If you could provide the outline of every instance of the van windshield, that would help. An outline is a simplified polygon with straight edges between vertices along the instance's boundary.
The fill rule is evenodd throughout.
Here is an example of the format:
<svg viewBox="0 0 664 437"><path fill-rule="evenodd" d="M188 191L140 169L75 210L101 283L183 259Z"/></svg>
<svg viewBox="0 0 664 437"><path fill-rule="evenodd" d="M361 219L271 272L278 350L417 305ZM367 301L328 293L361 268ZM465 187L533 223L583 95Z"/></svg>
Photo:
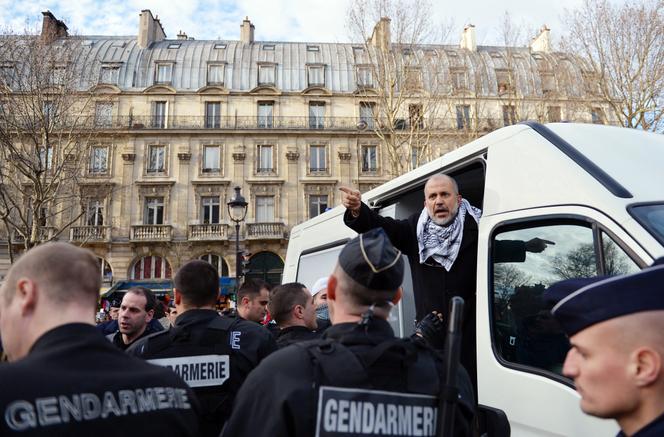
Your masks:
<svg viewBox="0 0 664 437"><path fill-rule="evenodd" d="M664 203L659 204L639 205L630 207L629 211L635 219L649 231L660 243L664 244Z"/></svg>

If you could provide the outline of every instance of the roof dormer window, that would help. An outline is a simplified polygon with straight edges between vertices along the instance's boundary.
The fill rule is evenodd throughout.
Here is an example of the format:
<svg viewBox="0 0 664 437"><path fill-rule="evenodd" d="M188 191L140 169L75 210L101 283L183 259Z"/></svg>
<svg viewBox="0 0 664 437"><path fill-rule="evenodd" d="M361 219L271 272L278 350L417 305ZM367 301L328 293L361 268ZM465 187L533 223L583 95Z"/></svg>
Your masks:
<svg viewBox="0 0 664 437"><path fill-rule="evenodd" d="M181 43L172 43L168 44L168 49L179 49L181 47Z"/></svg>
<svg viewBox="0 0 664 437"><path fill-rule="evenodd" d="M273 44L263 44L262 47L263 50L270 51L274 51L275 49L275 45Z"/></svg>

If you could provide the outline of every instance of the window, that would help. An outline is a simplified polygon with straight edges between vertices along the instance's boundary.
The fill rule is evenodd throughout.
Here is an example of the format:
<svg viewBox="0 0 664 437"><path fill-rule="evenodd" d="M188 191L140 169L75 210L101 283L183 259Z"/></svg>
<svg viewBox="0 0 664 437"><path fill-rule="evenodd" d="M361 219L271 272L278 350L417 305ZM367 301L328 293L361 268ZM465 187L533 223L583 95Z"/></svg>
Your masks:
<svg viewBox="0 0 664 437"><path fill-rule="evenodd" d="M203 147L203 164L202 171L205 173L219 173L221 165L220 164L220 146L216 145L207 145Z"/></svg>
<svg viewBox="0 0 664 437"><path fill-rule="evenodd" d="M315 217L325 212L328 206L328 195L309 195L309 218Z"/></svg>
<svg viewBox="0 0 664 437"><path fill-rule="evenodd" d="M263 44L262 49L268 51L274 51L275 49L275 45L273 44Z"/></svg>
<svg viewBox="0 0 664 437"><path fill-rule="evenodd" d="M147 173L165 173L165 158L166 146L160 145L150 145L148 151L148 160Z"/></svg>
<svg viewBox="0 0 664 437"><path fill-rule="evenodd" d="M49 75L49 83L52 85L63 85L65 81L65 76L66 72L64 67L53 67Z"/></svg>
<svg viewBox="0 0 664 437"><path fill-rule="evenodd" d="M166 279L171 278L172 273L170 265L166 259L158 256L149 256L139 259L134 265L131 273L132 279Z"/></svg>
<svg viewBox="0 0 664 437"><path fill-rule="evenodd" d="M470 105L456 105L456 115L457 129L461 130L462 129L466 129L470 128Z"/></svg>
<svg viewBox="0 0 664 437"><path fill-rule="evenodd" d="M274 196L256 196L256 223L269 223L274 221Z"/></svg>
<svg viewBox="0 0 664 437"><path fill-rule="evenodd" d="M204 224L218 224L220 221L220 203L218 195L213 197L201 197L201 222Z"/></svg>
<svg viewBox="0 0 664 437"><path fill-rule="evenodd" d="M324 86L325 84L324 70L324 66L308 66L308 86Z"/></svg>
<svg viewBox="0 0 664 437"><path fill-rule="evenodd" d="M119 77L119 70L120 70L118 66L102 66L100 74L99 83L102 84L117 84Z"/></svg>
<svg viewBox="0 0 664 437"><path fill-rule="evenodd" d="M545 73L541 71L540 75L542 83L542 90L543 94L548 94L554 92L556 89L555 79L553 74L549 72Z"/></svg>
<svg viewBox="0 0 664 437"><path fill-rule="evenodd" d="M325 103L319 102L309 102L309 129L324 129Z"/></svg>
<svg viewBox="0 0 664 437"><path fill-rule="evenodd" d="M87 226L104 226L103 207L103 201L99 199L93 199L88 201L86 213L86 222Z"/></svg>
<svg viewBox="0 0 664 437"><path fill-rule="evenodd" d="M166 126L167 106L167 102L163 101L157 101L153 103L152 127L157 128L165 128Z"/></svg>
<svg viewBox="0 0 664 437"><path fill-rule="evenodd" d="M361 102L359 107L360 111L360 123L366 125L367 128L372 129L374 128L374 104L369 102Z"/></svg>
<svg viewBox="0 0 664 437"><path fill-rule="evenodd" d="M112 282L113 275L111 266L109 262L103 258L99 257L97 259L99 264L100 270L102 277L102 283L105 285L110 285Z"/></svg>
<svg viewBox="0 0 664 437"><path fill-rule="evenodd" d="M96 102L95 107L95 127L107 128L112 126L112 120L113 104L106 102Z"/></svg>
<svg viewBox="0 0 664 437"><path fill-rule="evenodd" d="M53 147L49 146L45 147L39 147L39 153L40 167L48 171L52 169L53 161Z"/></svg>
<svg viewBox="0 0 664 437"><path fill-rule="evenodd" d="M224 259L220 256L215 254L204 254L198 259L205 261L209 263L217 269L219 276L229 276L229 269L227 264Z"/></svg>
<svg viewBox="0 0 664 437"><path fill-rule="evenodd" d="M591 109L591 117L592 123L597 124L605 124L605 117L603 109L598 107L596 107Z"/></svg>
<svg viewBox="0 0 664 437"><path fill-rule="evenodd" d="M326 157L326 145L310 145L310 160L309 168L310 172L327 172Z"/></svg>
<svg viewBox="0 0 664 437"><path fill-rule="evenodd" d="M364 87L369 88L373 87L373 79L372 70L370 66L357 67L357 85L360 87Z"/></svg>
<svg viewBox="0 0 664 437"><path fill-rule="evenodd" d="M411 150L411 169L413 169L417 168L421 164L420 155L421 151L420 148L416 147L412 147Z"/></svg>
<svg viewBox="0 0 664 437"><path fill-rule="evenodd" d="M422 87L422 73L420 69L412 67L407 67L405 71L405 81L404 85L406 89L418 89Z"/></svg>
<svg viewBox="0 0 664 437"><path fill-rule="evenodd" d="M217 129L221 127L221 102L207 102L205 106L205 127L208 128L217 128Z"/></svg>
<svg viewBox="0 0 664 437"><path fill-rule="evenodd" d="M646 204L644 205L637 205L629 207L628 210L635 219L639 223L659 241L664 244L664 204Z"/></svg>
<svg viewBox="0 0 664 437"><path fill-rule="evenodd" d="M503 105L502 107L504 126L507 126L512 125L516 123L516 109L514 105Z"/></svg>
<svg viewBox="0 0 664 437"><path fill-rule="evenodd" d="M90 153L90 167L89 169L90 173L97 173L95 174L106 173L108 170L108 146L92 146Z"/></svg>
<svg viewBox="0 0 664 437"><path fill-rule="evenodd" d="M180 43L171 43L169 44L168 45L168 49L178 49L182 46L181 45Z"/></svg>
<svg viewBox="0 0 664 437"><path fill-rule="evenodd" d="M227 48L227 44L223 43L215 43L214 45L214 49L225 49Z"/></svg>
<svg viewBox="0 0 664 437"><path fill-rule="evenodd" d="M165 64L157 64L156 68L155 77L155 84L170 84L172 79L172 72L173 64L167 63L169 64L163 63Z"/></svg>
<svg viewBox="0 0 664 437"><path fill-rule="evenodd" d="M273 162L273 145L257 145L257 173L270 173L274 171Z"/></svg>
<svg viewBox="0 0 664 437"><path fill-rule="evenodd" d="M275 65L258 65L258 85L275 85Z"/></svg>
<svg viewBox="0 0 664 437"><path fill-rule="evenodd" d="M273 128L273 102L258 102L258 128Z"/></svg>
<svg viewBox="0 0 664 437"><path fill-rule="evenodd" d="M504 93L512 90L512 82L511 75L509 70L501 69L496 69L495 72L496 76L497 86L498 93Z"/></svg>
<svg viewBox="0 0 664 437"><path fill-rule="evenodd" d="M595 238L593 228L588 223L572 220L535 224L529 227L511 228L497 234L493 241L493 267L492 310L493 338L497 354L505 361L531 367L561 375L563 363L570 343L550 313L550 307L544 304L542 297L547 288L555 282L566 279L631 273L640 270L615 241L601 230ZM529 243L536 238L547 240L556 244L547 244L543 251L527 252ZM522 250L525 241L526 253Z"/></svg>
<svg viewBox="0 0 664 437"><path fill-rule="evenodd" d="M224 72L225 68L224 64L208 64L207 81L207 85L224 85Z"/></svg>
<svg viewBox="0 0 664 437"><path fill-rule="evenodd" d="M0 63L0 84L7 86L9 89L13 85L15 72L15 66L11 63Z"/></svg>
<svg viewBox="0 0 664 437"><path fill-rule="evenodd" d="M451 76L452 86L455 91L463 90L467 90L466 71L462 69L451 70Z"/></svg>
<svg viewBox="0 0 664 437"><path fill-rule="evenodd" d="M54 103L50 101L45 101L43 104L43 114L44 122L47 126L50 125L56 116L56 107Z"/></svg>
<svg viewBox="0 0 664 437"><path fill-rule="evenodd" d="M164 197L149 197L145 199L144 224L149 225L160 225L164 224Z"/></svg>
<svg viewBox="0 0 664 437"><path fill-rule="evenodd" d="M547 113L548 121L551 122L560 122L562 118L561 113L561 107L559 106L552 106L547 108Z"/></svg>
<svg viewBox="0 0 664 437"><path fill-rule="evenodd" d="M361 147L362 167L362 172L373 172L377 171L377 146L373 145L367 145Z"/></svg>
<svg viewBox="0 0 664 437"><path fill-rule="evenodd" d="M307 45L307 51L312 52L318 52L320 51L320 47L316 45Z"/></svg>
<svg viewBox="0 0 664 437"><path fill-rule="evenodd" d="M408 106L409 112L409 121L411 128L413 127L421 129L424 127L423 109L421 104L412 104Z"/></svg>

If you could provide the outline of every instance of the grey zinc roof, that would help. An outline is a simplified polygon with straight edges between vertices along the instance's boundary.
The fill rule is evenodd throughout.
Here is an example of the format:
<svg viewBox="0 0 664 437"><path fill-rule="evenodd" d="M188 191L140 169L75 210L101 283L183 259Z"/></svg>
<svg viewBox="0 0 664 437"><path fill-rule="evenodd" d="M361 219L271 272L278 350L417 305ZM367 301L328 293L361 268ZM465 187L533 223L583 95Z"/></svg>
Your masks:
<svg viewBox="0 0 664 437"><path fill-rule="evenodd" d="M364 63L363 58L356 61L353 48L362 44L342 43L283 42L262 41L246 44L239 41L201 40L166 40L152 44L149 48L139 48L135 37L83 36L79 65L83 69L81 77L88 78L83 87L95 86L102 64L115 63L120 65L118 87L124 91L142 91L154 84L156 64L161 61L174 63L171 86L177 90L194 92L206 86L208 64L213 63L225 63L224 84L231 92L248 92L257 86L259 63L273 63L276 67L276 88L284 92L300 92L307 88L307 64L321 64L325 66L325 87L334 93L351 93L357 90L355 74L356 65ZM554 74L559 92L572 96L583 95L583 62L575 57L559 53L537 53L537 61L527 47L513 48L482 46L475 53L455 46L426 45L416 49L416 56L431 56L434 61L440 63L442 73L448 82L450 69L465 69L469 88L476 90L482 95L497 95L496 69L509 69L514 72L520 92L525 95L541 95L541 69ZM319 46L319 51L308 51L306 46ZM509 64L505 61L508 52L513 55ZM180 44L179 49L167 48L172 44ZM264 50L266 45L274 46L274 50ZM225 44L225 49L214 48L220 44Z"/></svg>

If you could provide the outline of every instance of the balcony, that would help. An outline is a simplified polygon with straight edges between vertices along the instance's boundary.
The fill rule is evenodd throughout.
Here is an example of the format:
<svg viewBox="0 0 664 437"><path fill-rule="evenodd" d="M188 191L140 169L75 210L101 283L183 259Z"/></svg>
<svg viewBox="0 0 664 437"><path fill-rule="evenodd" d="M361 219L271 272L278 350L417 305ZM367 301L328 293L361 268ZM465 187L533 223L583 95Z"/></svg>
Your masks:
<svg viewBox="0 0 664 437"><path fill-rule="evenodd" d="M287 239L288 237L285 224L281 223L246 223L247 234L246 232L247 239Z"/></svg>
<svg viewBox="0 0 664 437"><path fill-rule="evenodd" d="M47 226L43 226L38 229L37 241L43 242L48 241L54 238L57 231L56 227ZM17 229L13 229L11 233L11 240L13 244L24 244L25 238L19 233Z"/></svg>
<svg viewBox="0 0 664 437"><path fill-rule="evenodd" d="M88 243L99 242L108 242L111 240L110 235L110 226L78 226L70 228L70 242L77 242Z"/></svg>
<svg viewBox="0 0 664 437"><path fill-rule="evenodd" d="M189 225L189 235L188 239L191 241L213 241L228 240L228 224L196 224L194 225Z"/></svg>
<svg viewBox="0 0 664 437"><path fill-rule="evenodd" d="M158 241L171 241L172 237L172 225L133 225L131 229L130 241L135 242Z"/></svg>

